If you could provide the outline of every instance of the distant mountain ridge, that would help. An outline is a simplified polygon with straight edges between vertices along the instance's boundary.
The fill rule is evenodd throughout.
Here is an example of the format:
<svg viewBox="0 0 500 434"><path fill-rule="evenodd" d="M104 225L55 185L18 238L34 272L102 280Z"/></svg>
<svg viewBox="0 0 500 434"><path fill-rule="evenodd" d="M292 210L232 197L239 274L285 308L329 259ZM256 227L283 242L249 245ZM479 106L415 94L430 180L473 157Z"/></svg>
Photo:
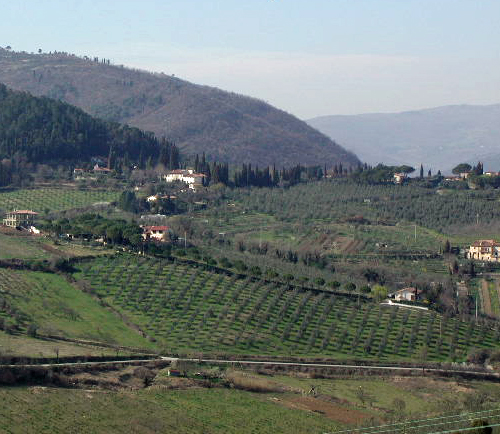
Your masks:
<svg viewBox="0 0 500 434"><path fill-rule="evenodd" d="M476 105L456 105L396 113L366 114L347 116L338 115L317 117L306 121L311 125L329 136L333 136L342 144L352 150L364 161L374 164L381 162L389 164L407 164L415 166L423 163L427 168L431 167L435 172L439 169L447 172L459 163L483 161L486 170L500 170L500 104L480 106Z"/></svg>
<svg viewBox="0 0 500 434"><path fill-rule="evenodd" d="M14 89L27 91L35 95L44 95L70 103L95 116L135 126L175 142L184 154L205 153L212 159L234 163L242 162L263 165L291 166L296 164L332 166L341 162L345 165L356 165L359 161L356 156L302 121L259 100L223 91L215 88L193 84L165 74L156 74L110 65L107 60L86 59L64 53L52 54L39 54L17 53L0 49L0 81Z"/></svg>

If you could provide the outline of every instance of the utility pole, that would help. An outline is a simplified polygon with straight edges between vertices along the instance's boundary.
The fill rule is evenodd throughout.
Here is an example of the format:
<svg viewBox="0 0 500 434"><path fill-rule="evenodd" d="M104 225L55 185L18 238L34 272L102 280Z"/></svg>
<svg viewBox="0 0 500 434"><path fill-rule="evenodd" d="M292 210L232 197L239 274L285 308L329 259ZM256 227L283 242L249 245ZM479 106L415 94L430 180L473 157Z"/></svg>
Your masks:
<svg viewBox="0 0 500 434"><path fill-rule="evenodd" d="M477 297L478 299L478 294L476 294L475 301L475 306L476 304L475 311L475 315L476 321L477 323L478 313L478 304Z"/></svg>
<svg viewBox="0 0 500 434"><path fill-rule="evenodd" d="M416 242L417 239L417 226L415 223L414 228L414 236Z"/></svg>
<svg viewBox="0 0 500 434"><path fill-rule="evenodd" d="M187 249L187 231L185 231L185 235L184 239L185 249Z"/></svg>

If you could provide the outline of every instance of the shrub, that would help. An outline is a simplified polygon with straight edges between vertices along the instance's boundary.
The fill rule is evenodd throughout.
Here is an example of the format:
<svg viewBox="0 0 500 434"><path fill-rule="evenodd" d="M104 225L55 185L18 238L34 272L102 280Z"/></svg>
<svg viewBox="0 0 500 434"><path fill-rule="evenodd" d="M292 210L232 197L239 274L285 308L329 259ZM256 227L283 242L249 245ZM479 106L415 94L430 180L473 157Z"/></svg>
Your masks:
<svg viewBox="0 0 500 434"><path fill-rule="evenodd" d="M350 282L349 282L344 285L344 289L349 292L352 292L356 290L356 285L354 283Z"/></svg>
<svg viewBox="0 0 500 434"><path fill-rule="evenodd" d="M229 371L226 375L226 379L230 384L234 388L248 391L262 393L281 392L283 391L281 387L275 383L269 380L261 378L249 376L241 372L237 371Z"/></svg>
<svg viewBox="0 0 500 434"><path fill-rule="evenodd" d="M30 324L27 329L27 335L31 337L36 337L37 335L37 329L38 329L36 325L34 324Z"/></svg>
<svg viewBox="0 0 500 434"><path fill-rule="evenodd" d="M485 349L481 349L475 348L470 351L468 355L467 360L469 363L482 364L487 360L490 354L489 350Z"/></svg>

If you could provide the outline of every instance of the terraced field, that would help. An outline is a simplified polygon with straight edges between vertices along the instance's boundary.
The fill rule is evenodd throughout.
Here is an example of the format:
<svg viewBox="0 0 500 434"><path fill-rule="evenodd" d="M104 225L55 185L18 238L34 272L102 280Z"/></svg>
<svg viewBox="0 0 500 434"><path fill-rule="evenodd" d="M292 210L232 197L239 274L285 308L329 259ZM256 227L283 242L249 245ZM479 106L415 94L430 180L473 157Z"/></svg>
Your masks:
<svg viewBox="0 0 500 434"><path fill-rule="evenodd" d="M439 360L462 359L472 347L500 347L500 329L492 330L456 320L443 318L434 312L416 311L365 303L358 304L355 299L330 293L301 289L279 284L218 274L183 264L124 255L100 258L82 264L79 277L87 280L96 292L116 309L124 313L168 349L176 351L191 350L242 352L274 355L281 354L390 359L422 359Z"/></svg>
<svg viewBox="0 0 500 434"><path fill-rule="evenodd" d="M58 211L66 209L86 207L99 202L108 202L116 200L119 195L118 191L91 189L93 190L80 190L68 188L42 188L38 189L22 189L0 193L0 208L6 211L16 209L30 209L40 213L46 210L53 211Z"/></svg>

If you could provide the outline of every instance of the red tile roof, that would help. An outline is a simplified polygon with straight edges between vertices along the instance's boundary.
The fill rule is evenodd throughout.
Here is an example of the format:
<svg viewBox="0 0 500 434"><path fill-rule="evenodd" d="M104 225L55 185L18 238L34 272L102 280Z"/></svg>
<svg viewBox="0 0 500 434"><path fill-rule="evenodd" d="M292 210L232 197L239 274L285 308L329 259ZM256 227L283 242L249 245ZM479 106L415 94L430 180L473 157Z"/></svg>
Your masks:
<svg viewBox="0 0 500 434"><path fill-rule="evenodd" d="M472 247L491 247L500 246L500 243L499 243L494 240L476 240L472 245Z"/></svg>
<svg viewBox="0 0 500 434"><path fill-rule="evenodd" d="M143 228L145 232L150 231L168 231L169 229L169 227L167 226L144 226Z"/></svg>
<svg viewBox="0 0 500 434"><path fill-rule="evenodd" d="M38 213L31 210L17 210L9 213L12 214L25 214L34 215L38 215Z"/></svg>

